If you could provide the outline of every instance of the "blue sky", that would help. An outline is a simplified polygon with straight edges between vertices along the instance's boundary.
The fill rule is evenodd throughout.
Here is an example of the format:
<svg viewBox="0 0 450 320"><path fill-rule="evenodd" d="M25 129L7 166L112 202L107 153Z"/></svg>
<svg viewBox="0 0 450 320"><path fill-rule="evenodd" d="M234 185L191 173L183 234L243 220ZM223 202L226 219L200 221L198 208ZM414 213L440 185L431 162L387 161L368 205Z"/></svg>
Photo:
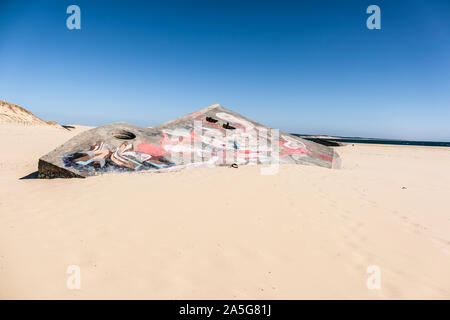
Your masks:
<svg viewBox="0 0 450 320"><path fill-rule="evenodd" d="M0 99L21 105L46 120L55 120L63 124L101 125L119 121L148 126L156 125L214 103L218 103L264 124L290 132L388 138L450 141L450 1L311 1L247 1L243 0L175 1L168 0L152 1L48 1L0 0ZM66 26L66 7L76 3L81 9L81 30L68 30ZM376 3L381 9L381 30L369 30L366 26L366 7Z"/></svg>

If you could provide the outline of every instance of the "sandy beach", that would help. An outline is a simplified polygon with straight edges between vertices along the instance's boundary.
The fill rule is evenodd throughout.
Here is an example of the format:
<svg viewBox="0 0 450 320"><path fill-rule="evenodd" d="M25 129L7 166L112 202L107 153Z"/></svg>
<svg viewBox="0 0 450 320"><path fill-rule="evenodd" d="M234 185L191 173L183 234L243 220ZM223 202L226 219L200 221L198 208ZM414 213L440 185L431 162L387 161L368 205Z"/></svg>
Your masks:
<svg viewBox="0 0 450 320"><path fill-rule="evenodd" d="M0 129L0 267L0 299L200 299L435 299L450 299L450 148L351 144L335 148L342 160L342 168L338 170L311 166L282 165L277 175L260 175L260 166L241 166L237 169L224 167L154 174L114 174L78 179L19 179L37 170L38 159L75 135L90 128L77 126L71 130L53 127L1 124ZM81 271L81 290L69 290L66 285L69 265L78 265ZM379 266L381 273L381 289L369 290L366 284L369 275L366 271L370 265Z"/></svg>

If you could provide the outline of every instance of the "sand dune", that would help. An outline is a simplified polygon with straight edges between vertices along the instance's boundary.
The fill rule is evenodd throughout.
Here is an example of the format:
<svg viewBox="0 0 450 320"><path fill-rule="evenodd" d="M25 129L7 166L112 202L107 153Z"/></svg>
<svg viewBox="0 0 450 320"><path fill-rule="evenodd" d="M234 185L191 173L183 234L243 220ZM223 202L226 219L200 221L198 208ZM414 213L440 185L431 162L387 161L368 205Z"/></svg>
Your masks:
<svg viewBox="0 0 450 320"><path fill-rule="evenodd" d="M200 169L158 174L116 174L85 179L18 180L37 169L37 159L85 128L64 131L49 127L2 126L0 130L2 154L0 160L0 298L71 298L148 298L153 299L240 298L244 299L361 298L450 298L450 220L448 198L450 191L450 148L350 145L338 148L344 165L341 170L295 165L281 166L278 175L262 176L258 166ZM66 269L70 264L81 267L81 290L68 290ZM378 265L381 271L381 290L369 290L366 285L369 265Z"/></svg>
<svg viewBox="0 0 450 320"><path fill-rule="evenodd" d="M58 128L62 129L64 128L54 121L45 121L39 118L29 111L17 105L0 100L0 125L11 124L15 125L34 126L43 126L47 127L49 126Z"/></svg>

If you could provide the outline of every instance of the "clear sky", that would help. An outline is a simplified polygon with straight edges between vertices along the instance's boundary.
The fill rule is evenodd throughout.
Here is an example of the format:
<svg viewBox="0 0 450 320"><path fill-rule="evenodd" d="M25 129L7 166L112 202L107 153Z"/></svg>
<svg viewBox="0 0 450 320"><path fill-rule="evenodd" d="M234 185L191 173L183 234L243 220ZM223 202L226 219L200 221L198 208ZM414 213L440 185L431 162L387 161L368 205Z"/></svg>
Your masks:
<svg viewBox="0 0 450 320"><path fill-rule="evenodd" d="M337 0L333 1L195 0L123 1L63 0L48 1L0 0L0 99L21 105L45 120L55 120L63 124L101 125L122 120L137 125L153 126L212 104L218 103L264 124L290 132L313 134L450 141L450 1L361 1ZM381 30L369 30L366 26L366 7L376 3L381 9ZM66 28L67 6L77 4L81 9L81 30L70 30Z"/></svg>

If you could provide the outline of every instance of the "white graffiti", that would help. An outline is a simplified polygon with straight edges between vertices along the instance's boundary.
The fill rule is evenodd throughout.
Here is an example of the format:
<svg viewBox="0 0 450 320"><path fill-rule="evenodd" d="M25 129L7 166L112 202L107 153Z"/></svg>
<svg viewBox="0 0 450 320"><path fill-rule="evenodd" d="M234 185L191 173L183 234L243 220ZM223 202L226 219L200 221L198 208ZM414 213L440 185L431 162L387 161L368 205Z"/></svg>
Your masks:
<svg viewBox="0 0 450 320"><path fill-rule="evenodd" d="M236 117L230 114L222 112L218 112L217 114L216 112L216 116L221 119L231 123L237 123L241 125L247 129L253 129L255 126L250 122L241 118Z"/></svg>

